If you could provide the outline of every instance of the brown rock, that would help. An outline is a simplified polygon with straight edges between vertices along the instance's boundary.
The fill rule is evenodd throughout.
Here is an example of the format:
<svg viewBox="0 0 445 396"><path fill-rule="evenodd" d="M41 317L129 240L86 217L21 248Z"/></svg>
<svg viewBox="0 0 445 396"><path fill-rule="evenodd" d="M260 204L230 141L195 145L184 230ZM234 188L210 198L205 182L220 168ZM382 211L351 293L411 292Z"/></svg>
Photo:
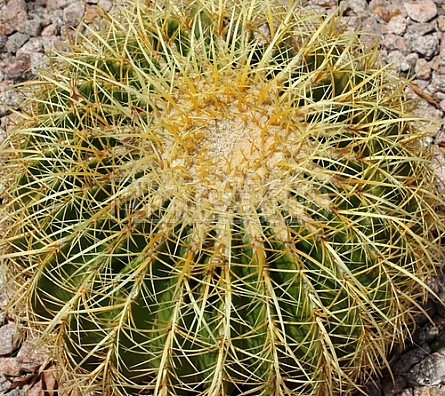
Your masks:
<svg viewBox="0 0 445 396"><path fill-rule="evenodd" d="M0 14L0 31L4 34L9 35L17 30L17 26L23 24L27 17L27 6L25 0L9 0L4 8L1 9Z"/></svg>
<svg viewBox="0 0 445 396"><path fill-rule="evenodd" d="M98 2L98 6L104 11L106 12L110 11L113 5L113 1L109 0L99 0ZM335 2L336 4L336 1Z"/></svg>
<svg viewBox="0 0 445 396"><path fill-rule="evenodd" d="M48 351L36 349L35 345L31 342L27 340L23 342L19 351L16 358L21 371L26 372L34 372L47 361Z"/></svg>
<svg viewBox="0 0 445 396"><path fill-rule="evenodd" d="M31 67L31 59L29 54L23 54L10 59L3 68L3 72L6 79L16 81L24 78Z"/></svg>
<svg viewBox="0 0 445 396"><path fill-rule="evenodd" d="M432 0L417 0L415 1L407 1L404 5L409 17L413 20L417 22L425 22L429 21L434 18L437 14L437 8L435 4Z"/></svg>
<svg viewBox="0 0 445 396"><path fill-rule="evenodd" d="M2 374L8 376L18 376L22 373L21 372L20 366L18 361L17 358L9 357L0 357L0 374Z"/></svg>
<svg viewBox="0 0 445 396"><path fill-rule="evenodd" d="M17 27L12 24L7 22L4 22L0 24L0 34L7 35L9 35L15 32Z"/></svg>
<svg viewBox="0 0 445 396"><path fill-rule="evenodd" d="M27 392L27 396L41 396L45 394L43 389L42 388L42 382L41 380L32 385L32 386Z"/></svg>
<svg viewBox="0 0 445 396"><path fill-rule="evenodd" d="M59 34L59 27L56 25L58 24L50 24L48 25L42 29L41 36L44 37L51 37L55 36Z"/></svg>
<svg viewBox="0 0 445 396"><path fill-rule="evenodd" d="M429 64L426 59L422 58L419 58L416 65L415 70L417 78L423 80L429 80L431 77L431 68Z"/></svg>
<svg viewBox="0 0 445 396"><path fill-rule="evenodd" d="M420 388L414 389L413 394L413 396L445 396L445 388L443 387L423 387L425 388Z"/></svg>
<svg viewBox="0 0 445 396"><path fill-rule="evenodd" d="M7 11L8 13L12 13L12 15L16 14L20 12L25 12L27 11L27 7L26 0L8 0L7 3Z"/></svg>
<svg viewBox="0 0 445 396"><path fill-rule="evenodd" d="M89 23L93 22L99 15L99 13L97 7L98 6L94 6L87 4L86 3L86 8L84 16L84 22L88 24Z"/></svg>
<svg viewBox="0 0 445 396"><path fill-rule="evenodd" d="M372 10L372 14L377 17L382 21L388 21L390 18L390 12L387 7L383 6L377 6Z"/></svg>

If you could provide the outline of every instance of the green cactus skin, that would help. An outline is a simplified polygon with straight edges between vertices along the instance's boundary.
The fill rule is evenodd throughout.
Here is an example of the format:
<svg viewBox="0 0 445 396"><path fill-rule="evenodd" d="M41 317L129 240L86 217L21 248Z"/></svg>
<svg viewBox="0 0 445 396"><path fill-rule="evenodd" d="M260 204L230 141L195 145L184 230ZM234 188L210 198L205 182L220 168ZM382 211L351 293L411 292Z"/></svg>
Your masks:
<svg viewBox="0 0 445 396"><path fill-rule="evenodd" d="M297 7L252 1L206 1L193 4L170 2L122 7L99 32L91 30L77 40L70 51L53 57L52 69L35 84L24 121L11 132L1 148L8 199L2 209L2 259L17 290L13 306L53 349L61 374L61 395L78 388L83 394L118 395L350 395L388 363L385 357L393 345L403 340L428 291L425 281L434 274L441 258L439 240L443 232L435 209L442 201L425 141L428 131L419 131L419 119L412 115L403 95L407 84L376 63L376 50L364 47L357 34L340 30L337 16L323 17Z"/></svg>

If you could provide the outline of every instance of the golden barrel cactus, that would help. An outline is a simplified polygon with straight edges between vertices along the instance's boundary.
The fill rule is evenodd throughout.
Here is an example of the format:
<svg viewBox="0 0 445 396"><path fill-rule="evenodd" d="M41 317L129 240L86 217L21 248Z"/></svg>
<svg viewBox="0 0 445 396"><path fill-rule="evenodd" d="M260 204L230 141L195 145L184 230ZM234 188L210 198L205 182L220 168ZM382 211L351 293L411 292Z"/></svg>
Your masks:
<svg viewBox="0 0 445 396"><path fill-rule="evenodd" d="M443 230L435 209L442 203L423 131L405 101L406 83L378 64L376 50L365 46L357 33L342 31L338 15L321 16L298 6L252 0L178 2L171 0L124 5L97 30L90 29L67 51L53 56L52 67L35 82L23 121L9 134L1 149L7 198L2 208L2 257L17 291L13 306L51 347L60 369L62 395L78 388L85 395L329 395L350 395L368 378L385 366L388 351L408 334L413 315L427 295L426 279L435 273L441 256L439 241Z"/></svg>

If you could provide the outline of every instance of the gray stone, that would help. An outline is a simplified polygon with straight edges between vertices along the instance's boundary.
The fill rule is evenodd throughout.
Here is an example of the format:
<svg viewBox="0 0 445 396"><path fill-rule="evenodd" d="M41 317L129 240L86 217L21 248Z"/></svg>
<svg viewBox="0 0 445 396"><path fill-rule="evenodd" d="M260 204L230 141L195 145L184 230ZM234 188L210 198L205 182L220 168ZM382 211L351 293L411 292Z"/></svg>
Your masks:
<svg viewBox="0 0 445 396"><path fill-rule="evenodd" d="M434 89L443 93L445 93L445 74L433 73L432 81L431 83Z"/></svg>
<svg viewBox="0 0 445 396"><path fill-rule="evenodd" d="M403 35L405 32L407 28L408 24L407 18L401 15L397 15L390 19L386 26L386 31L387 33L391 33L397 35Z"/></svg>
<svg viewBox="0 0 445 396"><path fill-rule="evenodd" d="M440 333L435 341L432 343L431 348L433 352L437 352L441 350L445 350L445 331L441 333ZM436 143L441 143L443 144L445 140L444 139L444 133L442 133L442 139L440 140L436 138ZM444 99L445 101L445 98L443 98Z"/></svg>
<svg viewBox="0 0 445 396"><path fill-rule="evenodd" d="M443 330L443 321L438 317L434 324L429 324L425 325L422 329L415 334L413 338L413 342L417 345L428 344L430 349L435 352L432 348L432 343L437 339L439 335ZM435 141L437 144L437 137Z"/></svg>
<svg viewBox="0 0 445 396"><path fill-rule="evenodd" d="M35 19L30 19L32 20L26 20L17 30L22 33L26 34L32 37L35 37L39 35L41 31L42 26L40 21Z"/></svg>
<svg viewBox="0 0 445 396"><path fill-rule="evenodd" d="M393 50L397 50L401 52L403 54L407 53L407 46L406 39L403 37L391 33L389 34L385 34L382 39L381 42L382 46L383 46L390 51Z"/></svg>
<svg viewBox="0 0 445 396"><path fill-rule="evenodd" d="M417 22L427 22L432 19L437 15L437 8L435 4L432 0L417 0L413 1L407 1L404 5L409 17L413 20Z"/></svg>
<svg viewBox="0 0 445 396"><path fill-rule="evenodd" d="M431 66L432 69L437 70L440 68L441 64L440 50L439 49L439 54L434 57L433 58L430 62Z"/></svg>
<svg viewBox="0 0 445 396"><path fill-rule="evenodd" d="M439 49L439 67L441 66L445 66L445 38L443 37L441 41L441 43Z"/></svg>
<svg viewBox="0 0 445 396"><path fill-rule="evenodd" d="M362 22L362 19L356 16L351 16L346 16L342 17L341 22L342 26L346 26L348 31L356 31L359 26L361 26Z"/></svg>
<svg viewBox="0 0 445 396"><path fill-rule="evenodd" d="M421 36L423 36L429 33L437 30L436 28L436 24L432 22L430 23L411 23L407 26L407 30L406 32L407 36L414 38Z"/></svg>
<svg viewBox="0 0 445 396"><path fill-rule="evenodd" d="M44 38L40 37L32 37L29 41L22 46L17 52L18 57L24 56L28 56L30 60L29 63L29 68L33 71L31 72L35 74L40 67L42 61L44 49L43 44Z"/></svg>
<svg viewBox="0 0 445 396"><path fill-rule="evenodd" d="M17 52L17 57L26 56L30 56L34 53L39 52L39 53L43 53L44 49L43 44L43 39L40 37L33 37L23 45Z"/></svg>
<svg viewBox="0 0 445 396"><path fill-rule="evenodd" d="M398 361L393 364L393 371L397 373L402 374L407 373L410 369L421 361L421 360L429 353L421 348L415 348L408 352L403 355L403 359L399 359Z"/></svg>
<svg viewBox="0 0 445 396"><path fill-rule="evenodd" d="M14 340L16 333L17 329L15 323L8 323L0 328L0 356L10 355L14 350L16 346Z"/></svg>
<svg viewBox="0 0 445 396"><path fill-rule="evenodd" d="M382 394L389 396L392 396L399 395L401 391L405 388L406 388L406 382L402 375L396 375L395 374L394 379L390 377L387 377L382 380Z"/></svg>
<svg viewBox="0 0 445 396"><path fill-rule="evenodd" d="M409 68L409 64L407 64L403 55L400 51L396 50L395 50L388 52L388 53L385 60L386 63L391 65L398 71L405 71Z"/></svg>
<svg viewBox="0 0 445 396"><path fill-rule="evenodd" d="M347 3L346 8L347 6L346 13L347 15L352 14L360 14L366 11L368 11L368 3L364 0L349 0Z"/></svg>
<svg viewBox="0 0 445 396"><path fill-rule="evenodd" d="M65 8L78 1L79 0L56 0L57 8Z"/></svg>
<svg viewBox="0 0 445 396"><path fill-rule="evenodd" d="M324 8L331 8L336 6L337 4L337 0L312 0L312 4L323 7Z"/></svg>
<svg viewBox="0 0 445 396"><path fill-rule="evenodd" d="M42 44L44 48L44 52L51 52L54 48L55 44L59 42L59 40L57 36L45 36L44 38L43 36Z"/></svg>
<svg viewBox="0 0 445 396"><path fill-rule="evenodd" d="M65 25L64 18L64 14L63 10L59 9L52 11L49 15L44 16L44 18L42 22L42 26L47 26L51 24L54 24L61 28L66 26Z"/></svg>
<svg viewBox="0 0 445 396"><path fill-rule="evenodd" d="M440 385L445 383L445 350L440 352L435 352L428 356L421 362L414 367L406 377L408 383L415 386L435 386Z"/></svg>
<svg viewBox="0 0 445 396"><path fill-rule="evenodd" d="M439 53L439 47L440 41L438 36L435 32L435 34L419 37L413 41L413 49L417 52L422 56L423 56L427 59L431 59L437 54Z"/></svg>
<svg viewBox="0 0 445 396"><path fill-rule="evenodd" d="M439 123L443 117L442 111L423 100L418 103L417 108L413 112L414 114L422 117L426 119L430 120L435 123ZM428 85L424 88L424 91L429 92L430 90L429 81L424 81ZM417 81L421 81L423 80L414 80Z"/></svg>
<svg viewBox="0 0 445 396"><path fill-rule="evenodd" d="M45 12L45 11L47 0L35 0L31 2L29 1L28 0L27 5L28 13L30 14L37 15L35 14L39 15Z"/></svg>
<svg viewBox="0 0 445 396"><path fill-rule="evenodd" d="M8 391L6 395L5 393L5 396L27 396L27 391L26 387L22 388L14 388ZM45 394L44 393L40 393L43 394ZM46 393L48 392L44 392Z"/></svg>
<svg viewBox="0 0 445 396"><path fill-rule="evenodd" d="M380 25L375 17L366 17L361 19L361 22L359 26L360 31L364 33L360 37L363 41L365 45L373 45L378 41L378 37L380 37L382 33L382 29Z"/></svg>
<svg viewBox="0 0 445 396"><path fill-rule="evenodd" d="M6 48L8 52L13 54L24 44L29 40L30 36L24 33L18 32L17 32L9 36L6 44Z"/></svg>
<svg viewBox="0 0 445 396"><path fill-rule="evenodd" d="M74 27L78 26L85 13L86 7L85 3L82 1L76 1L64 9L63 14L65 23L69 26Z"/></svg>
<svg viewBox="0 0 445 396"><path fill-rule="evenodd" d="M11 383L3 374L0 374L0 390L1 392L5 392L9 390Z"/></svg>
<svg viewBox="0 0 445 396"><path fill-rule="evenodd" d="M18 106L22 101L22 97L18 95L17 91L11 90L6 90L4 91L0 91L0 117L2 117L10 114L11 110L11 108L14 109L18 107Z"/></svg>
<svg viewBox="0 0 445 396"><path fill-rule="evenodd" d="M327 14L327 12L325 8L324 7L313 4L310 4L304 7L315 12L317 12L321 14Z"/></svg>
<svg viewBox="0 0 445 396"><path fill-rule="evenodd" d="M6 44L7 42L7 36L4 34L0 33L0 53L4 53L7 52Z"/></svg>
<svg viewBox="0 0 445 396"><path fill-rule="evenodd" d="M414 53L409 53L405 58L405 62L407 66L407 68L406 69L402 69L402 71L408 71L412 70L414 71L417 64L417 60L419 59L418 54Z"/></svg>
<svg viewBox="0 0 445 396"><path fill-rule="evenodd" d="M439 15L437 19L437 25L439 30L443 32L445 32L445 15Z"/></svg>

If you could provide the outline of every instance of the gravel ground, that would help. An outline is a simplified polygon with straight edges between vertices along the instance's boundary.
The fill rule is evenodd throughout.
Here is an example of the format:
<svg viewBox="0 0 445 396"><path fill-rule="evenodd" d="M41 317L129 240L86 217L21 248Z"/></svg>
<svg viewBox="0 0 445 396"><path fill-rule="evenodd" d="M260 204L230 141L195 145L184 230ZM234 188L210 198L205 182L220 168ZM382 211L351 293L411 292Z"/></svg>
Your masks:
<svg viewBox="0 0 445 396"><path fill-rule="evenodd" d="M445 109L445 0L422 0L412 1L390 0L351 0L347 1L313 0L306 5L326 14L341 2L344 12L344 21L350 29L360 29L372 33L380 43L382 60L391 64L396 71L407 77L416 76L413 82L416 93L408 92L410 96L420 95L424 100L416 111L421 115L433 120L443 120ZM20 95L7 89L13 84L31 79L38 68L46 65L44 54L56 45L66 41L68 32L77 26L82 17L88 24L100 16L100 10L109 12L114 4L111 0L0 0L0 128L6 132L14 122L14 111L22 100ZM431 298L425 308L433 322L419 316L417 332L405 345L391 354L393 378L387 373L371 382L365 392L370 396L445 396L445 308ZM42 395L41 387L51 388L53 379L51 375L38 375L38 369L52 367L43 351L34 351L31 340L19 341L15 332L16 326L8 316L2 313L7 303L7 292L0 295L0 395ZM445 164L445 131L439 128L431 140L437 157L437 172L445 182L445 171L440 164ZM445 282L441 279L434 279L431 285L439 295L445 295Z"/></svg>

